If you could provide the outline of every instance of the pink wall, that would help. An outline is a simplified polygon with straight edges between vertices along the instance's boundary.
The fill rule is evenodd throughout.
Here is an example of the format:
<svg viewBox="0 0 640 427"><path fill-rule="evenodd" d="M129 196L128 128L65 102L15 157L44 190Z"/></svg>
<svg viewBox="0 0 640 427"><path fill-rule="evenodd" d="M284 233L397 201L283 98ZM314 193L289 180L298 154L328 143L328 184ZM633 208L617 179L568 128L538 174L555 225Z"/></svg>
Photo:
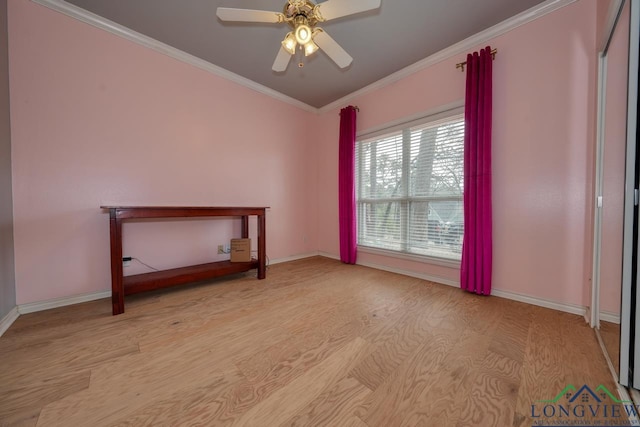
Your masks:
<svg viewBox="0 0 640 427"><path fill-rule="evenodd" d="M10 74L17 304L110 290L108 215L99 209L100 204L203 205L271 206L267 214L268 254L272 260L317 251L316 184L315 144L307 138L307 123L316 116L25 0L9 1ZM193 221L186 223L171 221L155 224L129 224L125 230L124 252L159 268L216 260L216 247L232 235L221 221ZM125 273L144 271L139 267L131 266Z"/></svg>
<svg viewBox="0 0 640 427"><path fill-rule="evenodd" d="M605 124L605 131L603 165L603 196L601 253L600 280L601 292L600 305L602 311L619 314L621 303L623 224L626 135L626 127L629 33L629 2L626 3L612 38L607 57Z"/></svg>
<svg viewBox="0 0 640 427"><path fill-rule="evenodd" d="M108 216L97 208L104 203L139 204L268 205L268 255L273 259L319 251L338 255L337 196L337 156L338 110L315 116L24 0L9 3L10 67L17 304L109 290ZM495 249L494 288L564 303L588 305L591 262L591 201L595 111L596 2L577 2L488 42L500 51L494 65L494 175ZM463 99L464 77L453 65L465 58L454 57L353 101L360 106L360 131ZM125 253L160 268L216 259L215 247L232 235L221 221L167 222L129 224L125 230ZM456 281L457 269L361 253L360 261ZM144 270L135 266L126 270L129 274Z"/></svg>
<svg viewBox="0 0 640 427"><path fill-rule="evenodd" d="M596 88L596 2L577 2L489 41L499 52L494 63L494 125L493 129L494 201L494 289L570 304L588 305L590 297L592 180ZM402 80L352 101L360 107L358 130L362 131L464 98L464 74L455 69L455 63L465 59L461 56L443 61ZM319 154L319 247L321 251L338 255L337 192L337 111L330 111L321 117L319 131L323 132ZM360 253L359 261L453 280L458 280L458 270Z"/></svg>

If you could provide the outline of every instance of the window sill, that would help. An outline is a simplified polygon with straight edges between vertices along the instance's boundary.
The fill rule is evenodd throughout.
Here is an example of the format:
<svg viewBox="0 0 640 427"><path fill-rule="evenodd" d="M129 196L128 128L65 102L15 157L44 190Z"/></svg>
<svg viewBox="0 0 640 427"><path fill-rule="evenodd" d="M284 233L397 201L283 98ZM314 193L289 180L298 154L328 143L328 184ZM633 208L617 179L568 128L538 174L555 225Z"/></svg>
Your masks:
<svg viewBox="0 0 640 427"><path fill-rule="evenodd" d="M395 258L404 260L421 262L444 267L458 269L460 268L460 261L414 254L389 250L374 248L360 245L357 247L359 252Z"/></svg>

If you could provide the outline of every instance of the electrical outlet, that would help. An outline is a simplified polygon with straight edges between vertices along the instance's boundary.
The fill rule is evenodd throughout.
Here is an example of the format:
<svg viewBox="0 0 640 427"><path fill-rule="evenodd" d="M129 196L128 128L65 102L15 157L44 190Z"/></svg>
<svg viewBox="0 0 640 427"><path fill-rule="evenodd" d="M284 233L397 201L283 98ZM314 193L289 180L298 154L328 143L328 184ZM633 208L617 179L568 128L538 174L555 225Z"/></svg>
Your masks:
<svg viewBox="0 0 640 427"><path fill-rule="evenodd" d="M123 267L129 267L131 263L132 259L132 257L123 257Z"/></svg>
<svg viewBox="0 0 640 427"><path fill-rule="evenodd" d="M220 254L224 254L225 253L224 250L224 245L218 245L218 252L216 253Z"/></svg>

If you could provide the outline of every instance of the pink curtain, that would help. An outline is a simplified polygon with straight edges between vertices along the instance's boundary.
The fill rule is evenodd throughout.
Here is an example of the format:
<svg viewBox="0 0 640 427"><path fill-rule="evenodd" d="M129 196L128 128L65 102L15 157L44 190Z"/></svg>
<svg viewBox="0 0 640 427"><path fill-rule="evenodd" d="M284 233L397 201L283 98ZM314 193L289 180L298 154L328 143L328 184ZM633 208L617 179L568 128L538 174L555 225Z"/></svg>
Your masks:
<svg viewBox="0 0 640 427"><path fill-rule="evenodd" d="M492 116L492 60L491 49L488 45L486 48L467 56L467 66L465 108L464 175L464 231L461 270L461 288L478 294L487 295L491 293L492 259L492 211L491 182L491 138Z"/></svg>
<svg viewBox="0 0 640 427"><path fill-rule="evenodd" d="M357 249L355 199L355 151L356 129L356 108L352 106L341 109L340 116L339 157L339 222L340 244L340 258L342 262L350 264L356 264Z"/></svg>

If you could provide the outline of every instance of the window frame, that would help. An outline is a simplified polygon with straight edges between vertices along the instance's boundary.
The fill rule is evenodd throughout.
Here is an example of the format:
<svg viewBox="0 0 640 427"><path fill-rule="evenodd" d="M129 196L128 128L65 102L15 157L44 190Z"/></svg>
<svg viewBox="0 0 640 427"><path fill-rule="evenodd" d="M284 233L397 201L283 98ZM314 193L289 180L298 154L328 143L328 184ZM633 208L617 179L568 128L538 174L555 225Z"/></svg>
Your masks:
<svg viewBox="0 0 640 427"><path fill-rule="evenodd" d="M362 180L358 174L362 169L363 156L362 152L363 146L362 141L369 141L377 137L381 137L398 132L404 132L413 127L422 126L460 116L464 119L464 104L460 101L429 112L419 114L412 117L401 119L364 132L358 133L356 139L356 158L359 163L356 166L356 206L357 228L357 245L360 252L391 257L406 260L418 261L453 268L460 268L461 259L457 259L416 253L408 250L408 246L410 207L412 202L453 201L463 201L463 195L457 196L411 196L409 189L410 172L408 166L409 158L403 153L403 161L402 186L407 189L402 196L390 198L360 198L362 191ZM361 243L362 228L362 220L360 222L361 204L365 203L372 204L399 203L401 214L400 226L401 240L401 249L394 249L371 246ZM407 149L406 144L403 144L403 151Z"/></svg>

